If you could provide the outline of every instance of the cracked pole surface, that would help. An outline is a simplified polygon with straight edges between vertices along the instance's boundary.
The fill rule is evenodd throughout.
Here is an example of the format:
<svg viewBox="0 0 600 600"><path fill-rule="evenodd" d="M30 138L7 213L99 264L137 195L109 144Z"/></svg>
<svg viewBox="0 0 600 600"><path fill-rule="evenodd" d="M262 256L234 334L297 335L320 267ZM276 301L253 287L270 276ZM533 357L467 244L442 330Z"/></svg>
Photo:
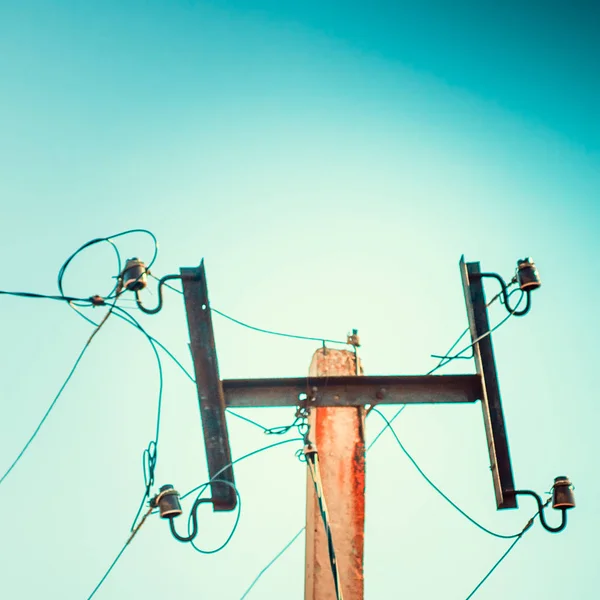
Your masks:
<svg viewBox="0 0 600 600"><path fill-rule="evenodd" d="M311 427L310 440L315 443L319 456L324 495L328 508L344 600L364 600L364 568L365 464L364 407L324 407L312 410L309 420ZM308 474L307 488L305 600L337 600L329 560L327 539L322 522L311 476ZM355 352L322 348L314 353L310 368L310 376L337 376L363 374L360 362L357 369Z"/></svg>

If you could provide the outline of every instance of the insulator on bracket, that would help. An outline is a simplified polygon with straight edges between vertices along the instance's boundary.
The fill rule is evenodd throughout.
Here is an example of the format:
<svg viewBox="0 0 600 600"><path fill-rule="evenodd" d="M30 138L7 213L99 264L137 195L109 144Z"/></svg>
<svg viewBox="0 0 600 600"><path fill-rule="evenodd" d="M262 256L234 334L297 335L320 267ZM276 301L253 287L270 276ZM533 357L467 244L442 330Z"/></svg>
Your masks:
<svg viewBox="0 0 600 600"><path fill-rule="evenodd" d="M531 291L540 287L541 285L541 281L539 273L532 258L526 258L517 262L517 279L519 286L522 291Z"/></svg>
<svg viewBox="0 0 600 600"><path fill-rule="evenodd" d="M138 291L144 289L147 285L147 269L145 263L137 258L133 258L127 260L121 276L122 283L122 287L130 291Z"/></svg>

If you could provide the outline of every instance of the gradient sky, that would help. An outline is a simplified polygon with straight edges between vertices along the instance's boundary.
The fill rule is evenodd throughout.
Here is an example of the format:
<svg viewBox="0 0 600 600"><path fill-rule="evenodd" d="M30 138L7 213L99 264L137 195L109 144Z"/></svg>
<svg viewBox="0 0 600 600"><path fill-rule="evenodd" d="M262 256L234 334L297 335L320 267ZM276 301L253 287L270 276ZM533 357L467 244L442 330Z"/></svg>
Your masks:
<svg viewBox="0 0 600 600"><path fill-rule="evenodd" d="M370 2L203 2L183 1L23 2L0 0L0 246L3 289L55 293L57 268L85 240L143 226L157 234L161 252L153 272L162 275L205 259L212 305L249 323L295 333L338 338L358 327L364 345L361 352L367 374L414 374L426 372L466 325L458 265L460 254L510 278L516 259L532 254L544 280L527 318L510 320L494 337L516 484L544 492L558 474L570 475L579 501L565 533L553 537L536 525L475 598L594 598L600 585L597 558L599 511L596 351L599 330L600 122L598 69L600 12L595 2ZM86 599L123 544L143 490L140 455L154 434L157 386L156 366L149 344L132 328L112 318L98 335L40 435L0 489L0 589L4 597ZM367 467L366 599L464 599L509 544L476 530L428 487L386 434L369 455ZM204 557L172 539L164 522L149 520L95 598L126 599L172 597L239 599L256 574L304 523L305 473L291 444L242 462L235 470L243 505L239 530L224 552ZM0 474L11 463L57 391L90 333L90 326L59 303L2 297L0 315L2 380L0 434ZM525 499L518 511L496 512L480 406L410 407L397 422L398 434L431 478L470 514L489 527L508 534L520 529L535 508ZM187 490L207 479L195 387L166 359L164 410L156 481ZM259 335L219 319L214 321L223 378L305 375L315 344ZM304 546L299 539L247 598L300 600L303 596ZM109 248L96 247L77 258L66 279L66 293L87 296L109 290L116 267ZM169 294L163 312L140 321L190 368L186 323L180 296ZM232 452L237 456L273 441L251 425L229 418ZM200 510L200 545L213 548L225 537L234 517ZM122 254L150 260L152 245L141 235L122 240ZM246 412L269 427L290 422L293 411L277 409ZM455 361L445 372L471 371L466 361ZM368 422L369 439L381 428L375 414ZM504 308L491 308L492 322L502 319Z"/></svg>

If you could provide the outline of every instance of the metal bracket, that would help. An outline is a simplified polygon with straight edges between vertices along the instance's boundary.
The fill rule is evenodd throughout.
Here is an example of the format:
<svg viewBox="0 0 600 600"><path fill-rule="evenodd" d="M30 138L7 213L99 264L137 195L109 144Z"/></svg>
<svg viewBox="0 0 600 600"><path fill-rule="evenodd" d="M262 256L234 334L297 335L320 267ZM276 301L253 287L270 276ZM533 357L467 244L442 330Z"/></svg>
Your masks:
<svg viewBox="0 0 600 600"><path fill-rule="evenodd" d="M487 310L479 263L465 263L463 256L459 261L472 341L479 339L473 346L477 375L384 376L351 376L274 379L220 380L204 264L194 268L180 268L204 436L209 474L211 478L224 480L234 485L234 479L225 411L226 407L250 407L299 406L300 394L306 394L307 404L312 407L360 406L379 404L469 403L481 399L497 505L499 509L517 508L512 470L491 337ZM228 485L216 482L211 484L214 511L231 511L237 506L236 492Z"/></svg>
<svg viewBox="0 0 600 600"><path fill-rule="evenodd" d="M297 406L301 393L307 393L309 407L324 407L359 406L385 404L470 403L482 398L481 379L478 375L427 375L423 376L339 376L298 378L223 380L224 397L227 407L254 407Z"/></svg>
<svg viewBox="0 0 600 600"><path fill-rule="evenodd" d="M234 485L233 469L231 465L231 453L225 413L225 402L222 383L219 376L218 363L203 260L198 268L180 268L190 339L190 346L192 354L205 443L208 468L210 478L221 479ZM233 488L228 485L216 482L211 484L213 507L215 511L231 511L236 507L237 499Z"/></svg>
<svg viewBox="0 0 600 600"><path fill-rule="evenodd" d="M477 372L482 378L482 396L481 401L496 499L498 509L517 508L517 503L506 429L495 361L491 334L488 334L490 328L482 279L478 276L481 272L479 262L464 263L464 255L460 261L460 268L472 342L486 335L472 346Z"/></svg>

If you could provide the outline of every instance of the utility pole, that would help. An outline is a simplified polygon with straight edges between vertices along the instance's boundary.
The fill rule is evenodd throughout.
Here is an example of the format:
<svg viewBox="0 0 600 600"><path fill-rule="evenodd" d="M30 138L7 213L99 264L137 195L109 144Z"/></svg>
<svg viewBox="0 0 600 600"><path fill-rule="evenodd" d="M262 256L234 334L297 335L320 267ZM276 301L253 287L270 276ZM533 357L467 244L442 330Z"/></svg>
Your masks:
<svg viewBox="0 0 600 600"><path fill-rule="evenodd" d="M344 600L364 600L364 566L363 562L365 509L365 459L364 406L342 406L317 408L311 411L309 419L311 441L315 444L320 459L323 493L329 508L330 522ZM306 547L305 600L336 600L333 577L331 572L327 537L324 529L311 475L307 472ZM311 377L355 376L363 372L356 352L323 347L314 353L309 372Z"/></svg>
<svg viewBox="0 0 600 600"><path fill-rule="evenodd" d="M319 457L323 494L331 511L329 517L344 600L364 600L363 553L364 549L365 473L364 413L365 405L450 403L481 402L493 481L498 509L517 508L516 495L526 493L515 489L483 284L483 278L500 280L504 305L512 315L521 316L530 311L532 291L541 285L538 272L531 258L518 261L515 279L528 302L523 310L510 309L507 285L498 274L481 272L479 263L465 263L464 256L459 263L477 373L461 375L363 376L356 352L358 337L355 330L348 340L354 351L321 348L314 354L308 377L220 380L204 264L194 268L181 268L181 274L196 380L212 494L210 500L215 511L233 511L237 503L225 408L273 407L278 406L309 410L309 443L315 445ZM309 479L307 496L306 559L305 600L337 600L330 565L327 542L312 483ZM173 502L174 489L163 491L165 502ZM561 506L566 509L574 505L569 497ZM566 491L569 481L564 477L559 483Z"/></svg>

